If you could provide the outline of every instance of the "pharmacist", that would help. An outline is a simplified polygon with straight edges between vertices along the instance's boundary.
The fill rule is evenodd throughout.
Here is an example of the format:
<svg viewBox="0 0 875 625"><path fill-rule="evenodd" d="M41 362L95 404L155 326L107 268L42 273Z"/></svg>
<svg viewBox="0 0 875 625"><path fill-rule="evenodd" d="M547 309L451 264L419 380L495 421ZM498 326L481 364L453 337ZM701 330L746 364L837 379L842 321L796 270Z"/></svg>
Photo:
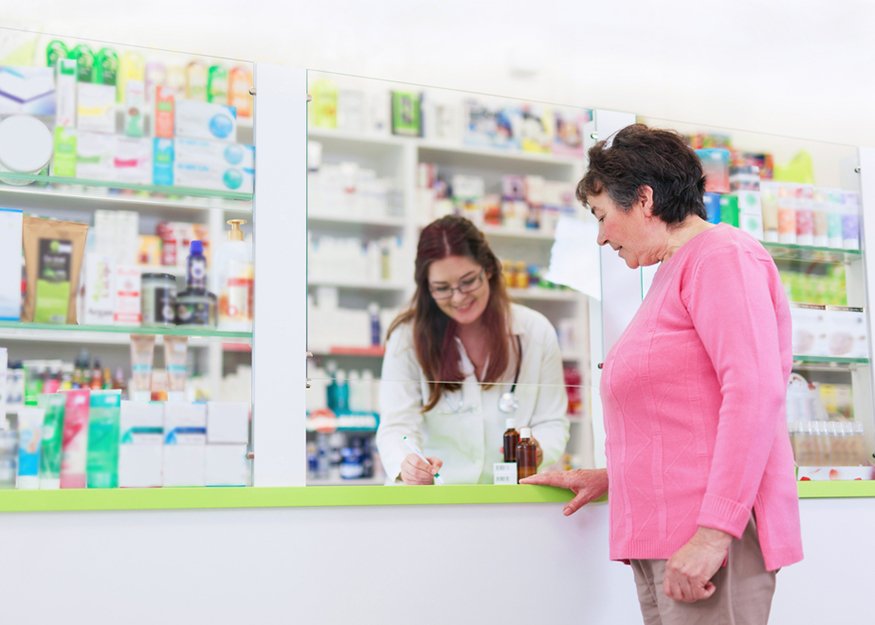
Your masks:
<svg viewBox="0 0 875 625"><path fill-rule="evenodd" d="M501 462L502 435L509 417L517 428L529 426L539 448L539 467L546 467L559 461L568 439L567 396L564 388L562 361L555 330L542 314L509 301L498 260L479 231L467 218L448 216L434 221L423 230L418 243L415 270L416 289L410 309L402 313L389 327L380 388L380 424L376 440L389 483L421 484L444 483L492 483L493 462Z"/></svg>

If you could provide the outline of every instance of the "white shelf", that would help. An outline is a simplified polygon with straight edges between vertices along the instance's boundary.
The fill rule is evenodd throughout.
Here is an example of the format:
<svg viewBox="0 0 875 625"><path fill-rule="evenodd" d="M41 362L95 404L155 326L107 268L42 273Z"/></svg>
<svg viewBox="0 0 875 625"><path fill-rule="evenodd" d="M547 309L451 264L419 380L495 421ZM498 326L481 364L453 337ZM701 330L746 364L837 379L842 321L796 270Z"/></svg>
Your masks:
<svg viewBox="0 0 875 625"><path fill-rule="evenodd" d="M480 147L444 142L425 140L417 140L417 146L421 152L460 154L475 156L479 158L530 163L548 164L569 167L582 167L584 163L583 156L569 156L544 153L525 152L518 150L503 150L498 148Z"/></svg>
<svg viewBox="0 0 875 625"><path fill-rule="evenodd" d="M313 287L326 286L347 289L390 292L403 292L408 286L389 282L379 282L381 281L372 282L337 280L308 280L308 287Z"/></svg>
<svg viewBox="0 0 875 625"><path fill-rule="evenodd" d="M214 198L188 198L184 200L161 199L142 195L108 193L106 189L89 187L68 190L64 189L40 187L30 185L22 186L0 185L0 203L12 203L21 208L44 208L74 210L114 209L139 211L172 217L183 216L190 219L191 213L195 213L218 209L231 213L252 214L252 202L236 202Z"/></svg>
<svg viewBox="0 0 875 625"><path fill-rule="evenodd" d="M580 293L573 291L553 290L549 289L535 288L526 289L510 288L508 292L511 298L526 301L546 301L569 302L578 302L582 296Z"/></svg>
<svg viewBox="0 0 875 625"><path fill-rule="evenodd" d="M369 216L357 217L342 215L321 214L309 212L307 217L308 223L319 224L358 225L389 228L394 229L401 229L405 227L405 222L404 218L396 217Z"/></svg>
<svg viewBox="0 0 875 625"><path fill-rule="evenodd" d="M554 233L548 233L538 230L514 230L501 227L491 226L481 226L480 229L488 238L499 239L539 241L552 242L555 238Z"/></svg>
<svg viewBox="0 0 875 625"><path fill-rule="evenodd" d="M391 135L369 134L353 132L331 129L308 127L308 137L310 140L325 141L332 141L340 143L372 145L391 147L400 147L410 143L412 139L392 136Z"/></svg>
<svg viewBox="0 0 875 625"><path fill-rule="evenodd" d="M353 479L333 478L323 479L307 478L307 486L383 486L386 481L385 475L381 477Z"/></svg>

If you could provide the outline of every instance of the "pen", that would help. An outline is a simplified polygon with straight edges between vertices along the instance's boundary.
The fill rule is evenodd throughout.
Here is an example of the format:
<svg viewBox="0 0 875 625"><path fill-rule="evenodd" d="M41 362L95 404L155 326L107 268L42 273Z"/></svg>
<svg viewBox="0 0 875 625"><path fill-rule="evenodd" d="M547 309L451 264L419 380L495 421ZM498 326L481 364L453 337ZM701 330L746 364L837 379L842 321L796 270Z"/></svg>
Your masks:
<svg viewBox="0 0 875 625"><path fill-rule="evenodd" d="M418 447L405 435L402 436L402 441L409 450L409 451L428 464L431 465L431 464ZM437 485L443 485L443 481L439 473L434 473L434 483Z"/></svg>

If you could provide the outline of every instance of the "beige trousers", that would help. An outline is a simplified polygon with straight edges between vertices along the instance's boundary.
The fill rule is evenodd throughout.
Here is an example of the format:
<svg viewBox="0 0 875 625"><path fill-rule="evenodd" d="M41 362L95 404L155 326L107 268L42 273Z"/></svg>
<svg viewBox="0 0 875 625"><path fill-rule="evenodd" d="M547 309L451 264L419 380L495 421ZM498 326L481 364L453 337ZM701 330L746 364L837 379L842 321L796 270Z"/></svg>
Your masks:
<svg viewBox="0 0 875 625"><path fill-rule="evenodd" d="M678 602L665 595L663 587L666 560L632 560L631 564L634 572L639 600L645 625L763 625L767 624L776 581L776 573L766 571L757 536L755 523L752 517L741 539L732 541L729 551L727 565L719 570L712 579L716 587L715 593L708 599L693 603Z"/></svg>

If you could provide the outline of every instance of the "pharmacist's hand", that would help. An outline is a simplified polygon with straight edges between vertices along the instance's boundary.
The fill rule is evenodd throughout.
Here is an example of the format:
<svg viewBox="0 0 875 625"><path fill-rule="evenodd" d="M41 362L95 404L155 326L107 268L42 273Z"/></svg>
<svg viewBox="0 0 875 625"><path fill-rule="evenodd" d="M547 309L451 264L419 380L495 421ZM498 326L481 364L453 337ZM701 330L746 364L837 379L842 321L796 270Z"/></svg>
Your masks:
<svg viewBox="0 0 875 625"><path fill-rule="evenodd" d="M711 597L716 589L715 585L710 581L726 559L732 536L719 530L699 526L697 533L666 562L663 588L666 595L677 601L691 603Z"/></svg>
<svg viewBox="0 0 875 625"><path fill-rule="evenodd" d="M563 508L563 514L567 516L572 514L589 502L600 497L606 493L608 488L608 478L606 469L577 469L579 470L541 473L523 479L519 482L523 484L546 485L571 490L576 496Z"/></svg>
<svg viewBox="0 0 875 625"><path fill-rule="evenodd" d="M434 474L438 472L443 463L441 459L434 457L428 457L430 464L426 463L414 454L408 454L403 461L401 465L401 479L405 484L418 485L430 485L434 483Z"/></svg>

